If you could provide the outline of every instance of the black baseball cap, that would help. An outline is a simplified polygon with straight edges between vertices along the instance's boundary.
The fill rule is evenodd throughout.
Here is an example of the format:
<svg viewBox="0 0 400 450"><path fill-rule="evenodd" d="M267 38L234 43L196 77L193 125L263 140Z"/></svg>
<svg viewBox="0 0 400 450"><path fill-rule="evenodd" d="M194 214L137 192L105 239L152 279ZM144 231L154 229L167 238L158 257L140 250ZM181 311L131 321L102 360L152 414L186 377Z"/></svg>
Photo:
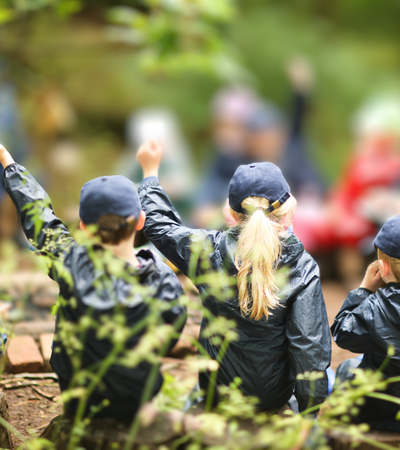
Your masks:
<svg viewBox="0 0 400 450"><path fill-rule="evenodd" d="M384 253L389 256L400 260L400 215L397 215L387 221L382 227L378 233L374 241L375 247L379 249Z"/></svg>
<svg viewBox="0 0 400 450"><path fill-rule="evenodd" d="M81 190L79 213L81 220L87 225L96 223L100 217L106 214L113 214L121 216L125 218L133 216L137 219L141 211L141 204L134 183L124 176L118 175L113 176L105 176L94 179L84 184Z"/></svg>
<svg viewBox="0 0 400 450"><path fill-rule="evenodd" d="M266 211L271 212L285 202L290 196L290 189L280 169L272 163L268 162L262 162L239 166L235 172L230 182L229 189L229 203L231 208L238 213L246 213L241 204L244 199L250 197L262 197L267 199L270 204Z"/></svg>

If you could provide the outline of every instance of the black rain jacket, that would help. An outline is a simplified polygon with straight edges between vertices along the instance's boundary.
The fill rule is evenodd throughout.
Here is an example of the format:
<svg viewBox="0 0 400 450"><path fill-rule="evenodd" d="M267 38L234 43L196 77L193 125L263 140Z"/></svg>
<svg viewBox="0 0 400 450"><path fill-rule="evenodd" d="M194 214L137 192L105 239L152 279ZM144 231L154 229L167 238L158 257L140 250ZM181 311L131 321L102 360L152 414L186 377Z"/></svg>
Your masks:
<svg viewBox="0 0 400 450"><path fill-rule="evenodd" d="M46 193L25 168L17 164L12 164L5 169L4 178L4 185L15 205L21 220L22 227L28 239L33 240L36 248L40 251L46 246L46 253L61 263L63 270L52 270L50 276L60 285L60 297L66 301L61 302L57 315L56 328L51 364L59 379L61 391L68 389L73 373L70 358L63 342L56 337L60 329L60 316L67 322L77 323L85 314L98 320L103 316L113 317L116 312L120 312L124 315L127 327L133 327L149 314L149 308L143 298L150 293L136 293L131 278L127 281L124 276L119 278L96 268L88 254L88 247L76 243L62 221L55 216ZM129 420L134 416L139 406L145 384L152 366L146 361L135 367L127 367L120 365L112 365L105 374L100 385L89 399L88 406L97 405L104 399L110 400L110 405L99 412L96 417L112 417ZM126 272L133 276L138 285L149 287L152 296L168 303L172 302L171 307L160 315L161 323L180 324L179 331L183 328L186 317L186 309L176 303L183 292L179 281L170 268L153 255L150 251L142 250L136 254L141 266L137 268L127 263L124 265ZM108 339L99 339L94 329L90 328L83 342L81 358L82 368L86 369L104 360L113 348L112 342ZM147 329L143 329L130 337L126 344L126 348L133 348ZM159 371L151 396L156 395L162 384L162 376ZM106 251L100 245L93 248L97 259L101 259ZM66 407L70 413L74 413L77 406L77 400L71 400ZM52 241L52 248L48 246L48 233L57 233ZM122 262L107 251L108 256ZM68 277L72 278L72 283L65 282ZM35 230L35 222L39 224L39 229Z"/></svg>
<svg viewBox="0 0 400 450"><path fill-rule="evenodd" d="M331 329L334 340L339 347L358 353L364 353L362 361L358 367L362 369L371 369L375 371L379 369L387 356L389 346L394 347L395 351L389 362L383 370L385 378L400 376L400 283L389 283L384 287L378 289L375 294L364 288L359 288L350 292L336 317ZM400 422L395 420L396 413L400 410L400 406L393 403L366 397L365 405L360 408L360 414L356 417L357 421L369 423L373 428L385 430L400 430ZM400 382L390 384L384 393L400 398Z"/></svg>
<svg viewBox="0 0 400 450"><path fill-rule="evenodd" d="M289 268L289 283L282 291L280 296L282 307L276 308L268 319L257 321L241 315L236 287L235 296L222 302L211 296L206 285L197 284L203 304L212 314L235 320L239 339L231 343L218 371L218 383L227 385L236 377L242 378L242 392L259 398L261 408L270 409L284 406L294 392L301 412L309 406L321 403L327 397L327 382L325 370L329 367L331 355L331 340L325 306L321 289L318 266L295 235L291 235L284 241L280 265ZM191 240L208 243L214 248L209 257L213 271L225 270L233 277L238 274L234 263L238 231L236 227L223 232L192 229L185 227L167 195L156 177L149 177L143 181L139 191L142 207L147 216L144 229L145 234L164 255L186 275L191 254ZM308 382L296 380L296 375L309 371L322 371L322 378L316 381L314 395L309 404L311 394ZM200 342L214 360L217 356L219 348L212 344L211 339L201 335ZM199 379L201 388L207 389L209 373L201 373ZM200 329L207 330L208 320L204 317Z"/></svg>

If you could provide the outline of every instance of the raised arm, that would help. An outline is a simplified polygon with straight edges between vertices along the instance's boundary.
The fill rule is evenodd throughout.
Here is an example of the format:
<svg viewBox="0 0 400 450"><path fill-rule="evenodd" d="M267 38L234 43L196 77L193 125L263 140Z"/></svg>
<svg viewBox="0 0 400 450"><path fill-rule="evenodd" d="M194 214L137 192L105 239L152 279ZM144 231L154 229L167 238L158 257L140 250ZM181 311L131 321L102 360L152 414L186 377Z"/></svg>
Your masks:
<svg viewBox="0 0 400 450"><path fill-rule="evenodd" d="M302 136L304 123L307 107L307 101L314 84L314 74L311 66L307 60L300 56L292 57L288 62L286 67L287 77L292 88L294 99L294 103L291 122L290 137L291 140L295 140Z"/></svg>
<svg viewBox="0 0 400 450"><path fill-rule="evenodd" d="M217 245L221 236L221 232L198 229L192 229L184 226L180 217L170 200L168 196L161 186L158 180L158 169L162 155L162 147L158 142L150 141L142 145L137 154L137 159L143 170L144 179L139 190L139 196L143 209L146 214L146 222L143 230L146 236L161 252L168 259L186 275L189 275L189 264L192 253L191 244L195 241L202 243L202 249L206 246L207 242L213 249Z"/></svg>
<svg viewBox="0 0 400 450"><path fill-rule="evenodd" d="M328 394L326 371L330 364L331 358L331 340L328 321L318 273L315 273L301 291L297 293L295 301L290 307L286 323L286 333L288 340L288 353L295 376L307 372L320 372L322 377L315 381L314 389L308 381L296 380L295 389L295 395L298 401L300 411L305 410L309 405L313 406L322 403ZM318 271L315 263L314 273Z"/></svg>
<svg viewBox="0 0 400 450"><path fill-rule="evenodd" d="M34 247L42 253L52 257L56 258L74 242L67 228L61 220L55 216L48 195L40 185L24 167L16 164L9 152L4 147L0 145L0 162L4 168L4 186L16 207L18 214L20 218L23 231Z"/></svg>

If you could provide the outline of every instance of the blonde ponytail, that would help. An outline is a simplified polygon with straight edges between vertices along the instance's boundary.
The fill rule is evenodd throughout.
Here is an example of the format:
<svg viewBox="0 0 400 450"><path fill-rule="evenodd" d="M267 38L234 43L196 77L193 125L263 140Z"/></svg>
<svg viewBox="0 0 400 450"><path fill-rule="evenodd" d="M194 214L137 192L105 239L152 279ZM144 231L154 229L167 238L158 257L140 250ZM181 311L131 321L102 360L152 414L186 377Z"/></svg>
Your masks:
<svg viewBox="0 0 400 450"><path fill-rule="evenodd" d="M277 295L279 290L275 283L275 277L274 273L281 256L281 237L291 223L297 201L291 196L284 204L269 214L264 213L270 202L263 197L249 197L243 200L241 205L247 214L232 213L239 219L241 230L239 235L235 261L236 268L238 269L237 282L239 293L239 301L242 314L246 315L250 314L250 318L258 320L271 314L271 311L279 305L279 299Z"/></svg>

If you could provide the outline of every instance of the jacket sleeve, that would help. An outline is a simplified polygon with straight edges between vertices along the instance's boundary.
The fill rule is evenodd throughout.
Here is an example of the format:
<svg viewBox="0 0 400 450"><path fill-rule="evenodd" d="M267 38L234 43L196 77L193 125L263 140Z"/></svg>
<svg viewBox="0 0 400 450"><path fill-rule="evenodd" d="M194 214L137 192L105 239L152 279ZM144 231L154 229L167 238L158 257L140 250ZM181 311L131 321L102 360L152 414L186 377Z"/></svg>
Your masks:
<svg viewBox="0 0 400 450"><path fill-rule="evenodd" d="M296 380L295 389L295 395L298 401L300 411L304 411L309 406L321 404L328 395L328 385L326 371L330 364L331 358L331 340L328 321L319 276L315 275L303 289L297 294L288 314L286 325L286 333L288 340L288 355L293 370L296 376L308 372L322 372L322 378L317 379L313 387L309 381L303 380Z"/></svg>
<svg viewBox="0 0 400 450"><path fill-rule="evenodd" d="M335 319L331 328L333 339L339 347L349 350L355 353L364 353L373 351L373 341L371 338L371 330L375 328L374 323L374 310L373 303L377 296L365 288L359 288L350 292Z"/></svg>
<svg viewBox="0 0 400 450"><path fill-rule="evenodd" d="M143 181L139 189L139 196L142 207L146 214L146 222L143 230L145 235L167 259L173 263L183 274L188 275L190 260L192 254L191 245L194 241L202 243L202 249L208 243L212 249L215 249L220 237L221 232L217 231L209 231L201 229L192 229L184 226L180 217L170 200L168 196L159 183L157 177L149 177Z"/></svg>
<svg viewBox="0 0 400 450"><path fill-rule="evenodd" d="M26 236L31 243L40 253L51 257L52 260L58 260L60 256L75 242L64 223L55 215L51 205L50 200L46 192L34 178L23 166L16 164L11 164L4 170L4 186L11 198L16 208L21 221L22 228ZM53 273L49 275L56 280L57 276Z"/></svg>

